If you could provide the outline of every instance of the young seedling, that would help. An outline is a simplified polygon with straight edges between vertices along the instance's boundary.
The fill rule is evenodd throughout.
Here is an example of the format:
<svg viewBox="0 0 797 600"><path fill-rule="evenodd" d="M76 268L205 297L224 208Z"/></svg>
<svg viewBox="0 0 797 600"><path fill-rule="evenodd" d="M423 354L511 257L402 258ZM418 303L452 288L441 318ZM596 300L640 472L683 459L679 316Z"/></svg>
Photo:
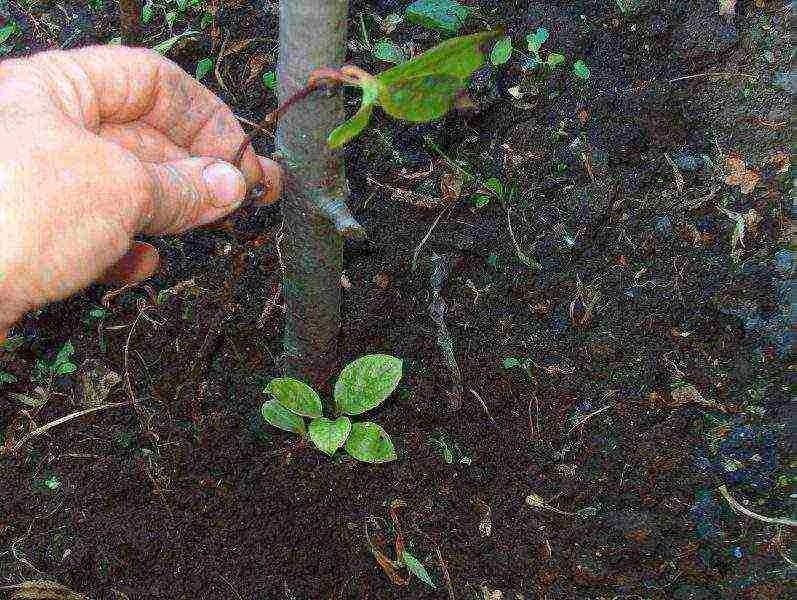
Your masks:
<svg viewBox="0 0 797 600"><path fill-rule="evenodd" d="M275 378L263 390L273 397L261 405L261 414L268 423L283 430L299 434L303 438L309 438L319 450L330 456L342 447L352 457L363 462L374 463L388 462L397 459L392 442L386 432L377 423L367 422L352 423L348 416L358 415L377 407L395 390L402 375L402 360L392 356L376 354L364 356L344 367L335 385L334 396L333 419L322 416L322 403L317 393L307 384L292 378ZM309 427L305 427L304 416L311 419Z"/></svg>
<svg viewBox="0 0 797 600"><path fill-rule="evenodd" d="M71 373L77 370L77 366L71 362L71 358L74 353L74 348L71 341L67 341L57 354L52 363L39 359L35 362L37 371L32 378L40 384L34 390L36 396L18 393L9 394L20 402L35 409L40 409L48 402L57 377Z"/></svg>
<svg viewBox="0 0 797 600"><path fill-rule="evenodd" d="M546 28L540 27L532 34L528 34L526 38L528 45L528 50L534 54L529 69L534 69L541 68L545 70L551 71L560 65L565 62L565 56L559 53L549 52L545 61L543 61L540 51L542 46L549 37L549 33Z"/></svg>
<svg viewBox="0 0 797 600"><path fill-rule="evenodd" d="M443 42L411 60L389 69L375 76L353 65L345 65L339 69L322 67L313 71L306 86L264 119L261 123L244 141L238 151L236 164L251 140L263 127L273 122L293 104L319 88L341 85L361 88L362 92L360 109L353 117L332 131L328 137L329 148L339 148L358 136L368 124L376 106L381 106L384 111L395 118L417 123L431 121L439 118L452 109L467 87L467 78L484 64L483 46L503 33L500 29L454 38Z"/></svg>

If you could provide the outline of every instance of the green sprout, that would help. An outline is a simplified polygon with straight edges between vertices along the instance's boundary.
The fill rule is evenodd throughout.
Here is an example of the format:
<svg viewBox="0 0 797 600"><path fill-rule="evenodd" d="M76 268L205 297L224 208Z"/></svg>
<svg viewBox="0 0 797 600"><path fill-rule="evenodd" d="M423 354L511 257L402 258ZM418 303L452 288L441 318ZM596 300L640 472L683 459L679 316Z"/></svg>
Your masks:
<svg viewBox="0 0 797 600"><path fill-rule="evenodd" d="M263 391L273 397L262 404L260 413L268 423L283 430L299 434L304 439L309 438L318 449L331 457L341 447L356 460L369 463L380 463L392 461L397 458L392 442L386 432L374 422L353 422L347 417L361 414L378 406L395 390L402 375L402 360L388 355L375 354L361 357L344 367L334 387L334 402L333 419L322 416L322 403L317 393L307 384L292 378L278 378L271 380ZM309 428L305 426L304 417L310 418Z"/></svg>
<svg viewBox="0 0 797 600"><path fill-rule="evenodd" d="M349 64L339 69L320 69L316 71L318 79L360 88L362 92L361 107L355 115L330 133L327 144L332 148L341 147L359 135L369 123L374 107L378 105L392 117L415 123L426 122L439 118L453 108L458 97L464 93L469 76L484 64L483 45L502 35L501 29L453 38L443 42L413 59L389 69L375 76Z"/></svg>
<svg viewBox="0 0 797 600"><path fill-rule="evenodd" d="M547 29L543 27L539 27L534 34L528 34L526 38L528 45L528 50L534 55L532 64L530 66L532 69L540 66L547 67L550 71L565 62L565 56L559 53L553 52L549 52L545 61L543 61L540 51L542 46L549 37L549 33Z"/></svg>
<svg viewBox="0 0 797 600"><path fill-rule="evenodd" d="M625 16L627 16L633 13L637 10L639 6L640 0L615 0L617 6L621 13Z"/></svg>
<svg viewBox="0 0 797 600"><path fill-rule="evenodd" d="M583 60L578 60L573 63L573 70L575 75L579 78L585 81L589 79L590 75L590 71L589 69Z"/></svg>

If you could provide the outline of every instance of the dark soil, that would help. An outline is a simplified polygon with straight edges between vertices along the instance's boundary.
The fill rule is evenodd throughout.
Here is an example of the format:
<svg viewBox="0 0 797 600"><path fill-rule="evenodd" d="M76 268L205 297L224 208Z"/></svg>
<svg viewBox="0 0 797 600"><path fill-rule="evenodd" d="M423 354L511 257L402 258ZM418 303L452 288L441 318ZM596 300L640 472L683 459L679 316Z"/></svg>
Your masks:
<svg viewBox="0 0 797 600"><path fill-rule="evenodd" d="M148 240L160 250L163 268L146 283L157 293L180 285L157 304L139 287L115 296L106 312L98 311L108 287L98 286L25 317L8 335L21 345L0 352L0 370L17 378L0 386L0 436L48 423L95 402L141 399L138 411L127 406L68 421L29 442L17 455L0 458L0 586L51 578L91 598L276 599L500 598L511 599L782 599L795 578L792 527L750 519L724 500L720 486L750 511L767 517L794 518L795 456L789 421L794 385L791 309L793 191L788 166L791 138L789 72L788 7L779 1L739 1L731 18L720 17L717 0L640 0L637 11L623 17L614 2L480 0L481 12L461 34L502 23L518 49L539 25L551 31L545 47L568 57L561 70L519 101L510 90L524 83L521 56L476 74L469 93L477 107L426 125L406 125L380 115L346 154L354 213L373 239L371 248L347 248L340 361L344 364L364 354L387 353L404 359L404 375L398 390L372 415L397 445L398 461L376 466L327 456L264 424L258 413L281 346L282 312L260 319L280 274L276 254L267 235L280 225L278 206L237 214L225 227ZM271 71L276 59L277 2L221 1L213 27L167 54L193 75L198 60L235 48L220 65L223 88L211 70L202 80L242 117L255 121L274 108L275 98L251 67L261 61ZM6 57L105 42L118 35L117 3L0 2L0 26L16 20L23 32L6 42ZM485 179L497 177L512 194L476 209L471 186L437 225L414 272L411 255L439 215L392 197L383 186L439 197L441 176L455 172L450 160ZM371 41L386 36L370 14L402 13L409 1L353 1L349 61L374 72L388 67L362 48L361 13ZM454 382L429 312L433 252L453 265L441 291L463 389L457 411ZM29 422L17 394L33 393L37 359L49 360L70 340L78 372L55 379L48 404ZM395 512L409 550L427 568L436 590L400 568L406 586L390 580L370 547L395 558L396 532L389 505L398 498L407 504ZM422 51L442 38L405 21L388 37ZM723 156L738 155L759 180L748 194L722 174L727 165ZM240 274L231 305L217 323L222 286L235 268ZM743 246L731 247L735 222L717 207L749 216ZM149 47L170 37L159 11L146 28ZM177 16L173 33L200 28L202 7ZM104 399L91 384L110 369L122 378ZM581 57L592 71L586 84L572 76L570 64ZM533 269L519 261L512 236L538 267ZM566 516L525 502L530 493L540 498ZM250 248L234 266L231 256L246 241ZM267 154L270 138L263 135L256 148Z"/></svg>

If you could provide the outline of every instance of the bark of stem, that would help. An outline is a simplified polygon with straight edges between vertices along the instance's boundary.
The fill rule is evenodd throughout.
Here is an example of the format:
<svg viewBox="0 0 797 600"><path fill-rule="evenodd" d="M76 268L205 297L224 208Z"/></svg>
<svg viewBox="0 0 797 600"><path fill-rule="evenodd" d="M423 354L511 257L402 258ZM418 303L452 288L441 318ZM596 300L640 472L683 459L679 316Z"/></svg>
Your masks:
<svg viewBox="0 0 797 600"><path fill-rule="evenodd" d="M326 141L328 133L345 119L342 94L319 91L296 103L279 120L276 139L277 150L284 158L286 183L281 208L285 224L282 252L286 271L283 282L283 293L286 304L285 349L283 369L285 375L299 379L319 389L331 374L337 359L336 339L340 325L340 311L343 238L319 206L343 203L347 197L347 188L339 152L328 149ZM341 65L345 59L347 31L348 0L281 0L278 76L280 103L306 85L309 74L318 67Z"/></svg>

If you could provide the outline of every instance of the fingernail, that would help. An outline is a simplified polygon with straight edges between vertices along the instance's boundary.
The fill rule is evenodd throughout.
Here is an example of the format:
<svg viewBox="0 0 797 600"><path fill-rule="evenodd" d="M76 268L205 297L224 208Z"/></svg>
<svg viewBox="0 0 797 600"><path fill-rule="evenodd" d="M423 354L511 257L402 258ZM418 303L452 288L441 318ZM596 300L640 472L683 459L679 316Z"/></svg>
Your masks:
<svg viewBox="0 0 797 600"><path fill-rule="evenodd" d="M208 209L208 216L217 218L237 208L243 200L246 192L246 186L243 174L228 163L219 162L206 167L202 174L204 180L214 198L213 206Z"/></svg>

